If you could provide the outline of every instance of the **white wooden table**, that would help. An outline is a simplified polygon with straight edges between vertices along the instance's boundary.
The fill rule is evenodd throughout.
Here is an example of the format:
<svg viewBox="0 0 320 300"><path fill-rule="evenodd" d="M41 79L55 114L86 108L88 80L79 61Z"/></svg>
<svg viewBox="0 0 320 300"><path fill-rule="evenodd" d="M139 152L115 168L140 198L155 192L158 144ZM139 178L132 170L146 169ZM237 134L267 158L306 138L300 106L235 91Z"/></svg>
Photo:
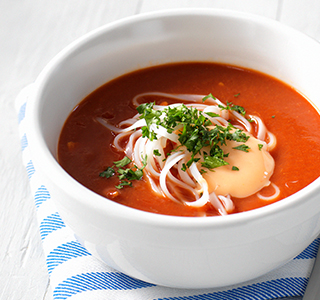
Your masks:
<svg viewBox="0 0 320 300"><path fill-rule="evenodd" d="M206 7L228 9L248 12L278 20L303 32L320 41L320 1L312 0L163 0L7 0L0 0L0 139L0 293L0 299L51 299L50 288L35 213L34 203L29 189L27 176L21 161L20 142L18 136L18 125L14 102L17 95L22 88L35 80L37 76L50 59L68 44L89 31L104 24L132 15L156 10L186 7Z"/></svg>

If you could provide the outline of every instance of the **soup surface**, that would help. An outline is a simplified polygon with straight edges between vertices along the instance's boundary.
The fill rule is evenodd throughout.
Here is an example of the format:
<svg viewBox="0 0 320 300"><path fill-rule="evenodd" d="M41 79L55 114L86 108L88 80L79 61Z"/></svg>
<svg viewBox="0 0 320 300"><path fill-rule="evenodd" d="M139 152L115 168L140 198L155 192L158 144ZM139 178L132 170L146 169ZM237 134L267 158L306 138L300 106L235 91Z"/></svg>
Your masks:
<svg viewBox="0 0 320 300"><path fill-rule="evenodd" d="M237 67L212 63L176 63L147 68L130 73L110 81L86 97L71 113L62 130L58 146L58 158L61 165L69 174L86 187L97 193L121 204L154 213L183 216L215 216L221 214L210 202L200 207L194 207L172 200L153 191L144 176L139 180L134 180L131 185L118 189L119 179L116 175L109 178L100 176L102 172L125 156L113 146L115 133L103 126L96 120L101 119L115 126L120 122L137 115L137 109L133 104L132 99L142 93L157 93L206 95L211 94L225 104L229 103L246 108L246 114L258 116L264 123L267 129L276 136L277 146L269 152L276 163L270 180L279 190L280 194L270 200L257 197L256 193L247 197L231 197L234 207L230 213L237 213L261 207L282 199L298 191L316 179L320 174L320 134L316 129L320 128L320 117L318 112L301 94L291 87L267 75L254 71ZM181 102L169 97L152 95L140 97L139 103L155 103L160 105ZM259 194L267 196L274 193L274 185L269 185L261 190Z"/></svg>

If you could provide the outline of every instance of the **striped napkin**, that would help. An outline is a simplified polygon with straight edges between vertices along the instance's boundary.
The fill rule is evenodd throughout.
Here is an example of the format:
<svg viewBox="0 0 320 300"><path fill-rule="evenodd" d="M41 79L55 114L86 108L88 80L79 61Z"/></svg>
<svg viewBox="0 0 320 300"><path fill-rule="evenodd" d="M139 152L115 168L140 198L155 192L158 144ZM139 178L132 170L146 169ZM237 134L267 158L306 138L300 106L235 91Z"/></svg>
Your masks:
<svg viewBox="0 0 320 300"><path fill-rule="evenodd" d="M271 272L264 276L241 285L237 285L219 289L190 290L166 288L138 280L121 273L105 265L90 254L79 242L71 230L62 220L47 187L41 182L41 178L34 167L32 161L32 156L28 148L28 134L25 130L28 119L26 112L27 101L32 101L32 92L34 88L31 84L23 89L17 97L16 106L18 112L22 157L30 183L38 218L40 235L42 240L51 287L54 300L63 299L74 300L83 299L134 300L155 299L170 300L235 299L240 300L259 299L264 300L300 296L304 294L317 253L320 242L320 238L315 239L303 252L281 268Z"/></svg>

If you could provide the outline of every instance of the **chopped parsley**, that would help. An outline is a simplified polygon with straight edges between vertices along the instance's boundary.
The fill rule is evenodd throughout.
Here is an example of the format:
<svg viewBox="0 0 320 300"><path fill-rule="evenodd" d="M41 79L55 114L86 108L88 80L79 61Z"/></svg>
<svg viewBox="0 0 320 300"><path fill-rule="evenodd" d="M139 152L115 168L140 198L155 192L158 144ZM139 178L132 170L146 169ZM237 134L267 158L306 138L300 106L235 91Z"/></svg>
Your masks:
<svg viewBox="0 0 320 300"><path fill-rule="evenodd" d="M145 119L147 125L142 127L142 136L152 140L157 139L157 134L149 127L153 124L164 127L169 134L179 129L178 135L180 144L185 147L191 154L191 158L182 168L183 171L193 163L200 160L197 155L203 157L202 166L211 170L220 166L228 164L224 159L229 154L222 151L221 146L226 145L227 141L235 141L244 143L250 138L241 130L235 128L230 122L227 127L217 125L213 125L211 121L200 111L193 107L188 107L183 104L172 107L168 106L161 111L153 109L154 103L146 103L139 106L137 109L140 115L140 119ZM227 106L218 105L222 109L227 109L239 112L243 115L246 113L243 107L227 102ZM245 145L240 145L238 150L248 152L249 147ZM216 99L211 93L203 98L203 102L209 98ZM215 117L219 115L212 113L205 113L211 117ZM207 154L203 153L203 148L210 149ZM156 155L157 151L153 153Z"/></svg>
<svg viewBox="0 0 320 300"><path fill-rule="evenodd" d="M114 165L119 168L122 167L123 167L129 164L131 161L128 157L125 156L122 160L114 162Z"/></svg>
<svg viewBox="0 0 320 300"><path fill-rule="evenodd" d="M124 158L118 161L113 162L114 165L111 167L109 167L98 175L101 177L109 178L117 174L120 181L119 185L114 186L118 189L122 189L125 186L131 186L132 188L132 181L135 180L141 180L143 176L143 170L145 167L147 163L147 157L146 155L143 159L143 168L138 168L135 164L133 167L129 168L123 168L125 167L132 162L129 158L125 156ZM114 169L117 168L117 171Z"/></svg>
<svg viewBox="0 0 320 300"><path fill-rule="evenodd" d="M112 167L108 167L107 169L99 174L100 177L110 178L111 177L114 175L115 175L115 171Z"/></svg>
<svg viewBox="0 0 320 300"><path fill-rule="evenodd" d="M211 93L209 95L205 96L202 100L202 102L205 102L208 98L212 98L212 99L216 100L216 96L215 98Z"/></svg>
<svg viewBox="0 0 320 300"><path fill-rule="evenodd" d="M155 149L153 152L154 155L157 156L161 156L161 154L158 149Z"/></svg>
<svg viewBox="0 0 320 300"><path fill-rule="evenodd" d="M229 163L225 161L225 160L215 156L206 156L205 155L204 160L201 164L204 168L205 167L209 169L213 169L221 166L228 165Z"/></svg>
<svg viewBox="0 0 320 300"><path fill-rule="evenodd" d="M246 113L246 112L242 106L236 105L232 105L231 108L231 110L235 111L239 113L244 116Z"/></svg>
<svg viewBox="0 0 320 300"><path fill-rule="evenodd" d="M237 105L235 105L231 102L227 102L227 105L225 106L219 104L218 107L223 110L230 110L235 111L239 113L244 116L246 113L245 109L241 106Z"/></svg>
<svg viewBox="0 0 320 300"><path fill-rule="evenodd" d="M121 181L120 184L115 186L117 189L121 189L125 186L129 186L132 187L132 183L127 181Z"/></svg>
<svg viewBox="0 0 320 300"><path fill-rule="evenodd" d="M263 144L258 144L258 147L261 152L262 147L263 149Z"/></svg>
<svg viewBox="0 0 320 300"><path fill-rule="evenodd" d="M233 166L232 169L234 171L239 171L239 168L235 166Z"/></svg>
<svg viewBox="0 0 320 300"><path fill-rule="evenodd" d="M236 147L233 147L233 149L240 150L240 151L249 152L250 147L244 144L242 144Z"/></svg>

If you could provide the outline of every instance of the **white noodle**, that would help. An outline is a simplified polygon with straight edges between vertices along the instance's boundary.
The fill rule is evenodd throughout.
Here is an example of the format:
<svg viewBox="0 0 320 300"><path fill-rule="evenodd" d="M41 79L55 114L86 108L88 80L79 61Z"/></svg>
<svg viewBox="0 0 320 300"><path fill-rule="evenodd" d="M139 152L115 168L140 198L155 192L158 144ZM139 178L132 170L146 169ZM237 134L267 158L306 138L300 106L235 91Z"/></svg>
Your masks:
<svg viewBox="0 0 320 300"><path fill-rule="evenodd" d="M258 126L257 138L260 140L265 140L266 135L267 131L267 130L264 124L260 118L256 116L250 116L251 119L255 121L255 122Z"/></svg>
<svg viewBox="0 0 320 300"><path fill-rule="evenodd" d="M132 119L128 119L123 121L119 123L119 126L120 128L125 125L125 126L129 126L132 125L137 122L138 119L136 118L130 118Z"/></svg>
<svg viewBox="0 0 320 300"><path fill-rule="evenodd" d="M209 196L209 199L211 203L221 215L227 215L227 211L226 210L217 196L213 191Z"/></svg>
<svg viewBox="0 0 320 300"><path fill-rule="evenodd" d="M183 94L177 94L175 95L166 93L156 92L148 92L146 93L142 93L135 96L132 101L135 106L139 106L138 99L145 96L161 96L167 98L175 99L179 100L192 101L196 102L201 101L205 96L206 95L201 95Z"/></svg>
<svg viewBox="0 0 320 300"><path fill-rule="evenodd" d="M267 134L269 138L269 140L267 144L268 146L269 151L273 150L275 147L277 143L277 141L275 135L268 131Z"/></svg>
<svg viewBox="0 0 320 300"><path fill-rule="evenodd" d="M131 134L129 140L126 146L125 152L126 156L131 157L132 157L133 146L137 139L141 136L142 136L142 130L138 130L132 133ZM116 136L114 140L114 145L116 139L120 134Z"/></svg>
<svg viewBox="0 0 320 300"><path fill-rule="evenodd" d="M177 152L169 156L164 167L161 172L159 183L160 181L160 186L164 194L170 199L176 202L181 202L173 196L169 191L167 187L166 180L166 178L168 174L170 171L171 167L179 161L184 157L184 154L181 154L181 152Z"/></svg>
<svg viewBox="0 0 320 300"><path fill-rule="evenodd" d="M200 186L199 194L202 194L202 196L198 199L196 201L190 202L185 202L188 206L195 207L201 207L205 205L208 202L209 198L208 186L207 182L200 173L195 163L193 162L190 167L190 171L193 176Z"/></svg>
<svg viewBox="0 0 320 300"><path fill-rule="evenodd" d="M176 195L180 193L177 187L180 187L188 191L192 193L196 199L199 198L194 188L191 186L178 179L174 176L173 176L171 172L168 172L168 179L169 179L167 183L170 183L171 188L174 192Z"/></svg>
<svg viewBox="0 0 320 300"><path fill-rule="evenodd" d="M230 197L230 195L226 196L219 195L218 197L219 199L223 204L227 213L229 213L233 211L235 207L233 202Z"/></svg>
<svg viewBox="0 0 320 300"><path fill-rule="evenodd" d="M130 139L132 135L132 133L130 132L122 132L118 134L114 139L113 143L115 148L119 151L123 151L123 149L119 144L119 143L121 140L129 135L130 135Z"/></svg>
<svg viewBox="0 0 320 300"><path fill-rule="evenodd" d="M146 123L144 119L138 120L132 125L128 127L124 128L122 128L116 127L108 123L105 119L98 117L96 118L98 122L110 130L116 133L127 132L131 131L137 128L139 128L146 125Z"/></svg>
<svg viewBox="0 0 320 300"><path fill-rule="evenodd" d="M275 191L273 195L269 196L264 196L260 194L262 193L257 193L258 198L262 199L260 200L270 201L275 200L280 194L280 190L278 186L273 183L271 183L271 184Z"/></svg>
<svg viewBox="0 0 320 300"><path fill-rule="evenodd" d="M161 125L151 124L150 127L150 131L154 131L155 133L172 141L173 142L178 143L178 139L180 137L176 134L172 133L168 133L166 129L162 126Z"/></svg>
<svg viewBox="0 0 320 300"><path fill-rule="evenodd" d="M178 173L182 181L186 183L188 185L192 187L195 187L196 185L194 181L192 179L189 174L188 169L184 171L182 170L183 164L184 163L186 163L185 160L181 160L178 164L177 170L178 168Z"/></svg>
<svg viewBox="0 0 320 300"><path fill-rule="evenodd" d="M244 116L239 113L235 111L231 111L232 114L236 117L237 121L239 121L244 127L247 132L252 133L252 127L250 123Z"/></svg>

